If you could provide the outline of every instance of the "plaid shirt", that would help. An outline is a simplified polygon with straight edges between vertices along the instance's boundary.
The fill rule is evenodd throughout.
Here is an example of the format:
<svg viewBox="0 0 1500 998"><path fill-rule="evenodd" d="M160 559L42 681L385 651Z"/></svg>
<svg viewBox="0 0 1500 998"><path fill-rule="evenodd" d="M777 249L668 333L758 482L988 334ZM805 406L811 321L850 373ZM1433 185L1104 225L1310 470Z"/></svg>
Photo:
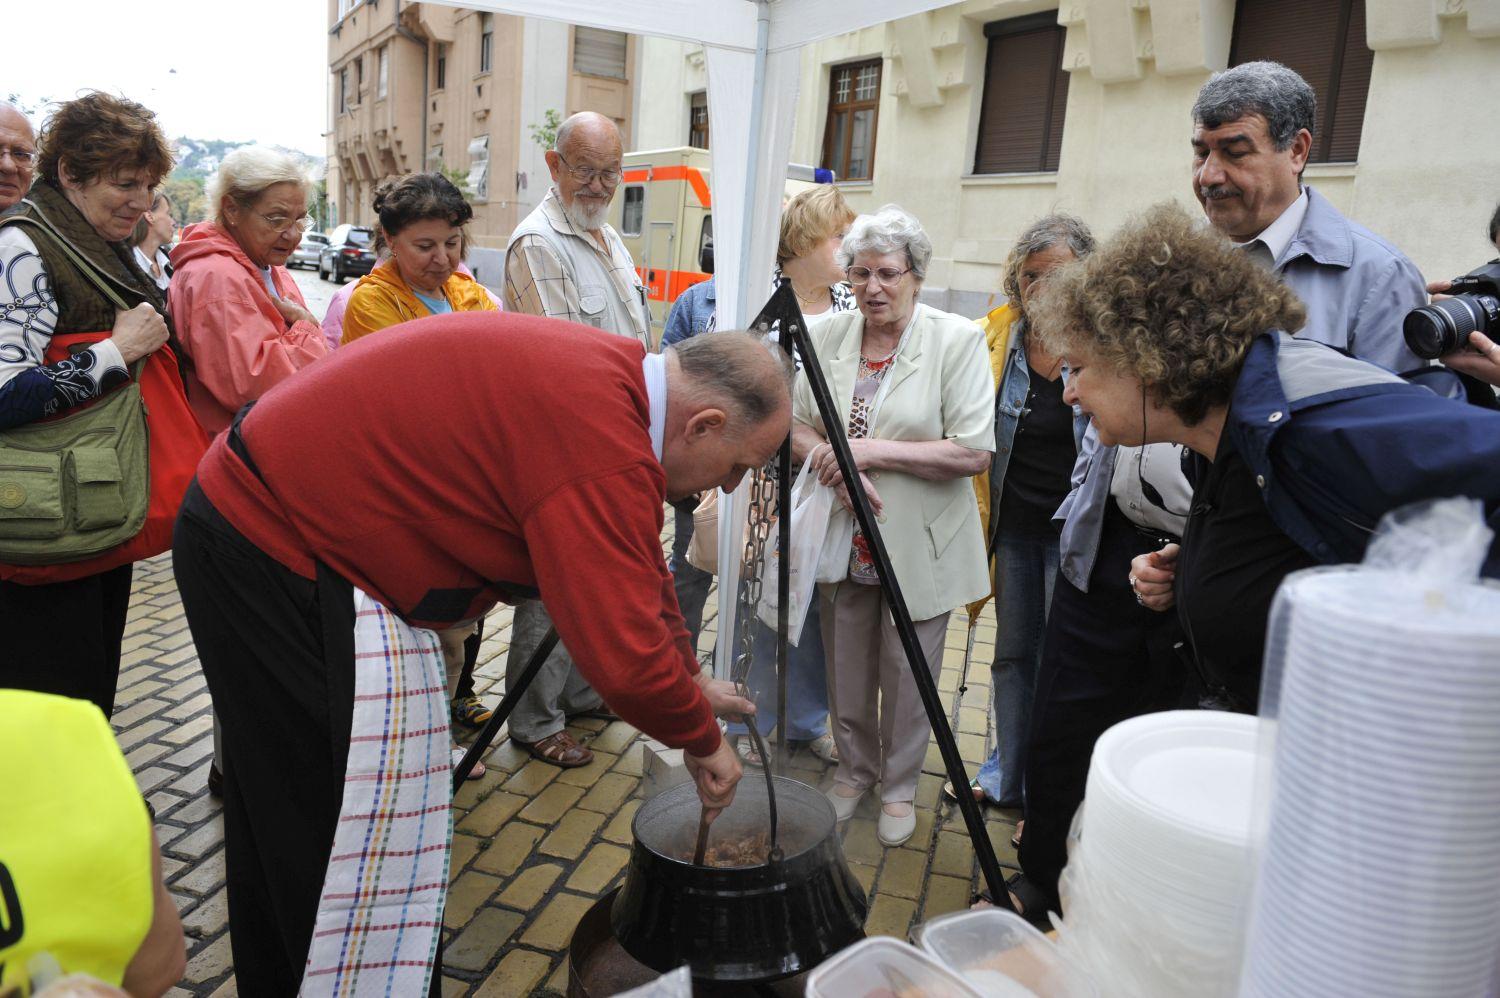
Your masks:
<svg viewBox="0 0 1500 998"><path fill-rule="evenodd" d="M581 307L576 283L565 263L541 236L526 234L515 240L506 254L505 297L508 310L588 324ZM615 230L607 223L599 230L609 248L607 253L592 235L575 227L565 214L557 190L552 187L538 208L556 232L581 240L593 253L600 256L621 300L639 304L641 311L645 311L642 286L632 258ZM609 329L615 333L644 339L646 329Z"/></svg>

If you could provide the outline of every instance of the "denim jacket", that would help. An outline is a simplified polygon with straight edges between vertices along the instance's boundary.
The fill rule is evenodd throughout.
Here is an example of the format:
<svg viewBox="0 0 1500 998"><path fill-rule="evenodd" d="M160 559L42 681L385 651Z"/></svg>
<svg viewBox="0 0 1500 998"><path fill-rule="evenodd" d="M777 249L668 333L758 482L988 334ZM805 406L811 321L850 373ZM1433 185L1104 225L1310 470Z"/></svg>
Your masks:
<svg viewBox="0 0 1500 998"><path fill-rule="evenodd" d="M1425 283L1414 265L1396 247L1346 218L1314 189L1308 186L1308 209L1295 236L1275 264L1275 269L1307 307L1308 322L1296 337L1319 342L1401 374L1424 364L1407 348L1400 328L1409 309L1426 302ZM1074 473L1074 488L1053 519L1062 522L1060 571L1075 587L1086 593L1095 562L1117 454L1116 448L1101 446L1091 426L1083 440Z"/></svg>
<svg viewBox="0 0 1500 998"><path fill-rule="evenodd" d="M716 311L716 295L714 277L694 285L682 293L673 304L663 330L662 346L666 347L704 332L709 326Z"/></svg>
<svg viewBox="0 0 1500 998"><path fill-rule="evenodd" d="M1019 320L1012 331L1003 373L996 395L996 445L989 478L991 527L996 522L1006 473L1019 423L1028 411L1025 406L1030 391L1031 371L1025 349L1024 320ZM1075 413L1074 426L1074 447L1081 447L1084 431L1088 424Z"/></svg>

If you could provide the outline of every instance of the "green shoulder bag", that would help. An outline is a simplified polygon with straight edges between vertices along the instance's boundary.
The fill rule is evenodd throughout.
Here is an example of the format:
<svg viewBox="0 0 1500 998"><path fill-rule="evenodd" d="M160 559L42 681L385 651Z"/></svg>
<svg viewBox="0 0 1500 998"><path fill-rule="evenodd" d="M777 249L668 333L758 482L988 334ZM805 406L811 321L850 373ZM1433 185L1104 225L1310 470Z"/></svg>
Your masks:
<svg viewBox="0 0 1500 998"><path fill-rule="evenodd" d="M47 565L81 561L122 544L138 534L146 519L150 493L149 450L146 407L138 384L144 358L133 365L131 381L83 409L62 417L0 431L0 562L16 565ZM57 247L67 260L121 311L129 308L93 265L44 219L14 216L0 224L22 224Z"/></svg>

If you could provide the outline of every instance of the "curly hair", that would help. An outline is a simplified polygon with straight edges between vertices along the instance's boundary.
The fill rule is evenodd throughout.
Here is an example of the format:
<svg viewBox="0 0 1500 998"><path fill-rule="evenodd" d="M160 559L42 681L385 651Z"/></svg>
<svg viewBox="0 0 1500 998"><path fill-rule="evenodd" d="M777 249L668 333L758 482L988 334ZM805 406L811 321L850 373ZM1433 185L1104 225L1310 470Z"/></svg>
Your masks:
<svg viewBox="0 0 1500 998"><path fill-rule="evenodd" d="M444 174L432 172L409 174L380 184L375 190L373 207L379 219L380 228L388 240L410 225L429 219L441 219L456 227L463 227L473 218L473 210L459 189Z"/></svg>
<svg viewBox="0 0 1500 998"><path fill-rule="evenodd" d="M1002 287L1011 305L1020 309L1021 303L1019 280L1021 271L1027 258L1056 246L1065 245L1075 257L1080 259L1091 253L1095 247L1095 240L1087 224L1069 213L1053 212L1035 221L1021 234L1006 260Z"/></svg>
<svg viewBox="0 0 1500 998"><path fill-rule="evenodd" d="M1033 329L1048 350L1067 356L1081 356L1138 380L1159 404L1169 408L1189 425L1196 425L1212 407L1228 403L1250 344L1262 332L1278 329L1291 333L1303 327L1307 312L1298 298L1277 277L1173 202L1157 204L1132 220L1087 258L1055 270L1040 292Z"/></svg>
<svg viewBox="0 0 1500 998"><path fill-rule="evenodd" d="M93 90L76 99L62 103L44 124L38 142L37 173L52 185L59 185L61 164L66 161L69 180L83 186L100 177L112 177L122 170L146 169L155 187L173 168L173 156L166 138L157 124L155 113L137 102Z"/></svg>

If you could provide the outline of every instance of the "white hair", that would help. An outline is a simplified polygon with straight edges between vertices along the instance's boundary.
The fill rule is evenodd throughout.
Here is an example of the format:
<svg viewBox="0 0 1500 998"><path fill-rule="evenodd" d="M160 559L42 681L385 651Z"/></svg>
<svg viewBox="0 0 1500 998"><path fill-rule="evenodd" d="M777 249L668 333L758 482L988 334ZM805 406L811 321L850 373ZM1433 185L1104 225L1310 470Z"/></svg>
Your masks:
<svg viewBox="0 0 1500 998"><path fill-rule="evenodd" d="M268 188L279 183L294 183L305 195L311 187L308 176L295 157L263 146L243 146L228 153L207 183L207 195L217 222L223 224L223 204L226 196L241 204L250 204Z"/></svg>
<svg viewBox="0 0 1500 998"><path fill-rule="evenodd" d="M838 262L845 268L850 267L856 257L864 253L877 253L884 254L904 252L913 276L919 281L924 279L932 254L932 243L920 224L914 217L895 204L887 204L872 215L860 214L851 224L838 252Z"/></svg>

